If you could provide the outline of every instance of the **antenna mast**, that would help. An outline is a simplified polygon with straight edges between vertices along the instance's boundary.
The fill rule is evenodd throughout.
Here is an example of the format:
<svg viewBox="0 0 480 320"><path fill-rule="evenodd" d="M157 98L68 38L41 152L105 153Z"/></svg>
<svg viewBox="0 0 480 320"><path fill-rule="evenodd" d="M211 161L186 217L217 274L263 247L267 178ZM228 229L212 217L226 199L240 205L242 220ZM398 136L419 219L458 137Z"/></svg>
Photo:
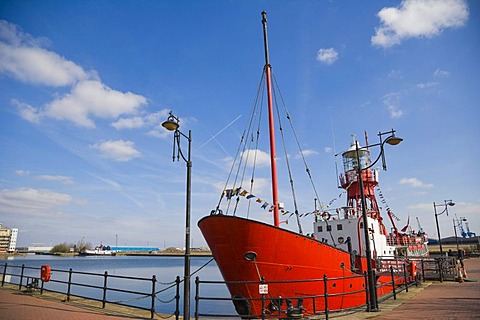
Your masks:
<svg viewBox="0 0 480 320"><path fill-rule="evenodd" d="M267 23L266 13L264 10L262 13L262 19L264 39L265 59L265 65L264 70L266 77L268 104L270 139L270 156L271 164L272 186L272 193L274 221L274 225L279 228L279 215L278 192L276 161L275 136L274 135L274 117L272 95L271 72L271 66L269 62L268 46Z"/></svg>

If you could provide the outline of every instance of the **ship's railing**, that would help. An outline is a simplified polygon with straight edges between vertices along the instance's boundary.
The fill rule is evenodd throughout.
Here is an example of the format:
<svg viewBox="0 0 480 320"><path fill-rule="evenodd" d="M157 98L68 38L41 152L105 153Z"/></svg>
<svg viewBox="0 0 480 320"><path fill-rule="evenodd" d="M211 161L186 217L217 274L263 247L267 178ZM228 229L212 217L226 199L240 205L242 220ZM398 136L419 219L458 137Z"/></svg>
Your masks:
<svg viewBox="0 0 480 320"><path fill-rule="evenodd" d="M150 311L151 320L155 317L158 302L170 305L174 311L170 314L178 320L179 314L180 297L179 293L181 280L178 276L175 281L164 283L158 281L155 275L149 278L115 275L110 274L106 271L102 273L97 273L68 270L51 269L51 277L48 282L41 279L41 267L35 267L12 265L5 263L3 267L1 286L3 287L6 283L18 285L18 290L26 289L30 291L39 291L41 295L45 291L66 295L66 301L70 301L72 297L86 299L101 302L102 308L105 308L107 303ZM140 291L136 288L146 288L146 291Z"/></svg>
<svg viewBox="0 0 480 320"><path fill-rule="evenodd" d="M238 314L225 314L200 312L203 301L219 301L223 302L232 301L234 305L261 305L261 314L242 314L242 318L262 319L271 318L279 319L284 318L292 319L302 314L302 306L307 304L312 305L308 315L322 315L328 320L330 313L350 311L356 309L365 309L368 303L367 276L365 272L364 274L345 277L329 278L325 275L319 279L314 279L283 281L242 281L229 281L231 282L201 280L197 276L195 282L195 320L203 317L210 318L239 318ZM248 286L254 291L258 285L258 292L262 292L262 288L273 288L277 286L296 285L316 285L320 294L312 295L302 295L275 297L270 297L267 290L257 298L205 296L200 293L205 286L241 285ZM404 290L408 291L408 286L418 285L418 279L411 274L406 264L399 264L397 269L392 265L385 271L374 275L383 279L382 283L376 286L377 296L377 303L391 297L395 299L398 293ZM331 290L331 283L350 280L356 278L362 279L362 289L347 291L339 293ZM332 309L332 299L341 299L341 297L362 299L365 303L353 308ZM207 293L216 291L206 289Z"/></svg>

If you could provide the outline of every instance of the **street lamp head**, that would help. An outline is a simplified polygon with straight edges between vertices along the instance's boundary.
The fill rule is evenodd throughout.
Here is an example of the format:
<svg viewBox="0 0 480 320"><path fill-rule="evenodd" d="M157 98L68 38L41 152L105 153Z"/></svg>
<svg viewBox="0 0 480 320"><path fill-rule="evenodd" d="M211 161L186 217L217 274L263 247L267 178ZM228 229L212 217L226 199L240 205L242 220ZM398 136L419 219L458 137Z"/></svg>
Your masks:
<svg viewBox="0 0 480 320"><path fill-rule="evenodd" d="M403 141L403 138L398 137L394 136L392 136L388 137L385 141L385 143L389 143L388 144L393 146L397 145Z"/></svg>
<svg viewBox="0 0 480 320"><path fill-rule="evenodd" d="M450 201L446 203L448 204L446 205L450 206L454 206L456 204L454 202Z"/></svg>
<svg viewBox="0 0 480 320"><path fill-rule="evenodd" d="M170 114L166 121L163 122L162 125L164 128L170 131L176 131L179 127L179 119L172 114L172 112L170 112Z"/></svg>

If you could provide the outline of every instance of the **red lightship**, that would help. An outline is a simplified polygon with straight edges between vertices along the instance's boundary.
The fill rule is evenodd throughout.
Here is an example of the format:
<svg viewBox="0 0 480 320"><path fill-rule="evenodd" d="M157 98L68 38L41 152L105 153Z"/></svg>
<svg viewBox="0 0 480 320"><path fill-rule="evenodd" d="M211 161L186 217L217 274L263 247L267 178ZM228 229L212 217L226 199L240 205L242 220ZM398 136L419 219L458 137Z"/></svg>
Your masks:
<svg viewBox="0 0 480 320"><path fill-rule="evenodd" d="M238 173L231 188L225 189L215 210L197 223L209 246L233 299L238 314L244 318L258 317L263 311L276 317L280 314L287 314L288 306L305 315L320 313L325 309L324 292L328 291L328 310L339 310L357 307L367 304L367 293L364 274L367 269L365 232L363 228L362 191L365 201L369 236L368 243L372 249L372 265L377 272L389 266L378 264L378 258L426 254L426 236L422 234L414 235L415 243L411 243L412 235L399 231L394 225L394 232L388 233L381 217L374 190L378 183L376 171L369 168L371 163L369 148L360 148L356 139L349 150L343 153L344 172L340 177L340 184L347 194L347 206L333 211L323 206L317 207L318 196L307 165L306 170L313 187L312 208L300 201L295 191L287 153L281 165L288 168L288 177L292 193L292 211L288 211L283 203L279 203L274 127L274 112L278 113L277 94L272 95L271 65L269 61L266 13L262 12L265 54L264 82L266 86L268 109L270 164L272 199L268 201L254 195L254 182L261 180L254 175L262 170L251 161L261 155L261 144L254 139L260 135L257 120L250 120L242 141L244 146L239 148L239 154L231 170ZM375 280L378 287L377 293L380 297L390 291L392 287L380 285L391 281L390 276L377 276ZM298 233L281 227L280 214L286 218L295 217L298 224ZM299 219L305 216L314 217L313 232L307 235L303 233ZM267 299L263 308L259 288L261 282L268 284L268 292L264 292ZM273 214L273 225L262 221L261 215ZM256 104L251 112L252 118L262 115ZM244 207L246 218L236 215ZM321 281L325 276L330 279L325 287ZM252 175L247 178L246 169L252 169ZM259 219L252 219L254 209ZM362 174L363 184L360 183L358 172ZM393 214L389 211L389 216L393 224ZM364 169L358 170L359 162ZM287 121L292 120L288 113Z"/></svg>

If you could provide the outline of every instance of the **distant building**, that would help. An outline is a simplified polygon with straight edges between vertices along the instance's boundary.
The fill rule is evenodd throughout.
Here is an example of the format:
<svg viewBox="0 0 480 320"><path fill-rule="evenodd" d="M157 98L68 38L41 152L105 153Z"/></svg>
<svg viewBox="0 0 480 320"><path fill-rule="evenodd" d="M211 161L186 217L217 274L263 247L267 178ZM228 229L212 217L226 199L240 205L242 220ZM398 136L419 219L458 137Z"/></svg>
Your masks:
<svg viewBox="0 0 480 320"><path fill-rule="evenodd" d="M14 228L11 229L6 227L1 224L0 225L0 253L15 252L16 248L17 239L18 233L18 229Z"/></svg>
<svg viewBox="0 0 480 320"><path fill-rule="evenodd" d="M29 246L27 250L28 253L46 253L50 252L53 247L52 246L48 246L32 245L34 246Z"/></svg>
<svg viewBox="0 0 480 320"><path fill-rule="evenodd" d="M8 251L11 252L15 252L16 250L17 243L18 229L16 228L12 228L11 231L11 235L9 249Z"/></svg>
<svg viewBox="0 0 480 320"><path fill-rule="evenodd" d="M157 247L143 246L108 246L110 251L111 250L117 252L150 252L159 251L159 248Z"/></svg>

